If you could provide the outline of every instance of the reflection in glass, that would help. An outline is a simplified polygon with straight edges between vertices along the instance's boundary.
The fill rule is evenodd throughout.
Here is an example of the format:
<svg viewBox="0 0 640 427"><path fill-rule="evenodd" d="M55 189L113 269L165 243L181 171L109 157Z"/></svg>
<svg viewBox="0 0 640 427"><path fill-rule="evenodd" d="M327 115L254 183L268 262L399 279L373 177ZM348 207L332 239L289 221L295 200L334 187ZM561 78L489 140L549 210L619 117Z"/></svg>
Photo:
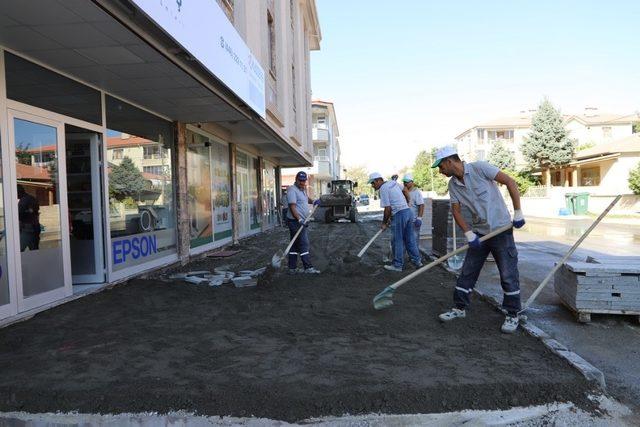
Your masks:
<svg viewBox="0 0 640 427"><path fill-rule="evenodd" d="M3 197L4 189L4 184L2 181L2 161L0 157L0 307L9 303L10 299L9 283L7 273L7 255L6 244L7 240L5 224L5 218L4 195Z"/></svg>
<svg viewBox="0 0 640 427"><path fill-rule="evenodd" d="M263 172L263 192L262 196L263 206L263 215L267 224L270 226L275 226L277 222L276 188L275 167L270 162L265 162L265 166Z"/></svg>
<svg viewBox="0 0 640 427"><path fill-rule="evenodd" d="M117 99L106 96L107 124L107 151L109 191L109 217L112 241L110 251L114 271L140 264L176 251L176 217L174 203L172 163L173 149L173 125L168 122Z"/></svg>
<svg viewBox="0 0 640 427"><path fill-rule="evenodd" d="M189 213L190 217L190 245L192 248L213 242L212 209L212 187L211 176L210 143L206 137L195 132L187 131L187 172Z"/></svg>
<svg viewBox="0 0 640 427"><path fill-rule="evenodd" d="M57 129L53 127L16 118L14 124L16 151L16 166L20 243L24 297L32 296L64 286L63 261L61 241L57 147Z"/></svg>

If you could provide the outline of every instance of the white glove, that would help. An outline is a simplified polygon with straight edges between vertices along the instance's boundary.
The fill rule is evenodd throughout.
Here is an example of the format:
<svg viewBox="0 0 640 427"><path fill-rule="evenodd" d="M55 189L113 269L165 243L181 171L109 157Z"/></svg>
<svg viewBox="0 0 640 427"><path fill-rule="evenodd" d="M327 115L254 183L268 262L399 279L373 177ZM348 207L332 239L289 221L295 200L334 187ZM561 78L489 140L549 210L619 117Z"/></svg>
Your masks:
<svg viewBox="0 0 640 427"><path fill-rule="evenodd" d="M518 210L514 210L513 222L512 222L514 227L516 228L520 228L524 226L525 222L525 220L521 209L516 209Z"/></svg>
<svg viewBox="0 0 640 427"><path fill-rule="evenodd" d="M469 243L473 241L479 237L474 233L474 232L470 230L471 231L467 231L464 233L466 238Z"/></svg>

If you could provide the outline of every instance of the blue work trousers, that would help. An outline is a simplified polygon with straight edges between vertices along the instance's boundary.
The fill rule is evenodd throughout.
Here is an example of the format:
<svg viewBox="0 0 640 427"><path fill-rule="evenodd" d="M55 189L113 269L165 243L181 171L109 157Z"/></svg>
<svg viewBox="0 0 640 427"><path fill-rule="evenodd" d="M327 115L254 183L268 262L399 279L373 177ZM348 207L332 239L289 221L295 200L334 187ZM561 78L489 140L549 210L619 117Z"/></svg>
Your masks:
<svg viewBox="0 0 640 427"><path fill-rule="evenodd" d="M296 269L298 262L298 256L300 256L304 268L307 269L312 267L309 254L310 244L308 234L308 228L299 223L298 221L287 218L287 223L290 233L291 240L301 226L303 229L293 244L288 254L288 269Z"/></svg>
<svg viewBox="0 0 640 427"><path fill-rule="evenodd" d="M404 264L404 255L405 247L413 264L421 264L421 256L417 246L414 222L414 217L411 209L407 208L395 213L392 218L391 226L393 233L393 265L399 268L403 268Z"/></svg>
<svg viewBox="0 0 640 427"><path fill-rule="evenodd" d="M521 309L521 303L518 264L518 255L513 235L512 228L484 242L481 248L468 248L466 255L454 292L454 302L457 309L466 309L470 303L470 295L473 290L485 261L489 253L493 254L500 275L501 285L504 293L502 306L509 314L514 315Z"/></svg>

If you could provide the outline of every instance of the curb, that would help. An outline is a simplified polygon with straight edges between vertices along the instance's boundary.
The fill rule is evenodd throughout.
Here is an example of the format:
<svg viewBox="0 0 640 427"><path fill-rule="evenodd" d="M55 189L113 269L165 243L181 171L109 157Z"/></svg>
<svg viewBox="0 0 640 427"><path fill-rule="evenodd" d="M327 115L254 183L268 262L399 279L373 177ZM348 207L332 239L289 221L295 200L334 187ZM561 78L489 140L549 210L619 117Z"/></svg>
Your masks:
<svg viewBox="0 0 640 427"><path fill-rule="evenodd" d="M606 391L606 382L603 372L594 366L576 353L568 349L565 345L554 339L541 329L528 321L520 324L523 330L531 336L539 340L554 353L568 362L573 367L579 371L587 380L596 384L600 387L602 391ZM487 302L500 311L502 311L500 302L493 297L486 294L474 287L474 292L483 300ZM440 264L445 270L455 275L456 271L451 269L447 264ZM421 253L431 260L432 258L425 250L420 249Z"/></svg>

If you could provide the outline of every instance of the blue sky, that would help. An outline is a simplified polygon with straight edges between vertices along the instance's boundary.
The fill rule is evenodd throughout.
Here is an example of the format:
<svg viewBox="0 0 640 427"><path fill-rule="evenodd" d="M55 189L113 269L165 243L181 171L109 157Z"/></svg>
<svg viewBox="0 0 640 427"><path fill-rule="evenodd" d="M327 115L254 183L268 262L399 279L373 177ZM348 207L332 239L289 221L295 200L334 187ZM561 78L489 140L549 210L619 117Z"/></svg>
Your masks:
<svg viewBox="0 0 640 427"><path fill-rule="evenodd" d="M535 108L545 95L565 113L582 113L585 106L596 107L603 112L630 114L640 109L640 1L447 1L407 0L400 2L372 0L317 0L322 35L321 50L313 53L311 67L313 98L333 101L337 112L344 164L361 165L386 173L411 164L419 149L450 143L456 135L480 121L517 114L522 110Z"/></svg>

